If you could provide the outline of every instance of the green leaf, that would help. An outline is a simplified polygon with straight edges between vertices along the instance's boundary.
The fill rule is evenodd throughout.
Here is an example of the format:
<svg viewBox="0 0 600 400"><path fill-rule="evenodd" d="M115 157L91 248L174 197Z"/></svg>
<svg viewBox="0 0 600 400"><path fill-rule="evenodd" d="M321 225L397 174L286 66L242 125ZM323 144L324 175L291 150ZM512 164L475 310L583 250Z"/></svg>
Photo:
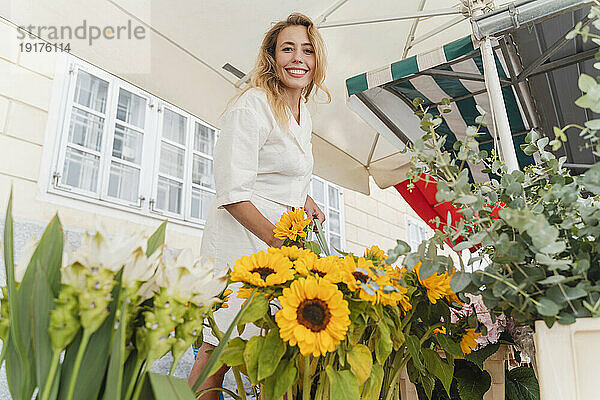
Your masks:
<svg viewBox="0 0 600 400"><path fill-rule="evenodd" d="M467 194L459 197L456 201L458 203L468 205L475 203L478 199L477 196L468 194Z"/></svg>
<svg viewBox="0 0 600 400"><path fill-rule="evenodd" d="M347 360L350 365L350 369L356 377L359 385L363 385L368 378L370 377L373 364L372 354L368 347L362 344L356 344L347 354Z"/></svg>
<svg viewBox="0 0 600 400"><path fill-rule="evenodd" d="M451 279L450 286L453 292L458 293L465 289L471 282L471 274L459 271L458 271L453 274Z"/></svg>
<svg viewBox="0 0 600 400"><path fill-rule="evenodd" d="M506 400L540 400L540 396L539 385L533 369L529 367L521 366L508 371L505 380L505 392Z"/></svg>
<svg viewBox="0 0 600 400"><path fill-rule="evenodd" d="M307 241L305 244L305 248L311 251L318 256L321 254L321 248L317 242L313 241Z"/></svg>
<svg viewBox="0 0 600 400"><path fill-rule="evenodd" d="M419 339L413 335L406 335L405 339L407 348L408 349L414 364L416 368L420 371L424 373L425 371L425 367L422 362L420 354L421 346Z"/></svg>
<svg viewBox="0 0 600 400"><path fill-rule="evenodd" d="M280 337L279 328L272 328L267 334L263 342L262 349L259 356L257 378L260 381L272 375L274 372L279 362L283 356L286 350L286 345Z"/></svg>
<svg viewBox="0 0 600 400"><path fill-rule="evenodd" d="M44 387L49 371L52 358L52 349L49 331L50 310L55 309L54 300L45 270L39 266L35 268L35 275L32 294L33 296L32 307L30 313L33 317L32 322L33 326L32 333L32 337L34 349L37 383L38 387Z"/></svg>
<svg viewBox="0 0 600 400"><path fill-rule="evenodd" d="M264 338L260 336L253 336L247 343L243 354L247 372L250 380L252 384L258 384L258 378L257 380L260 353L262 349Z"/></svg>
<svg viewBox="0 0 600 400"><path fill-rule="evenodd" d="M239 337L237 337L230 340L228 344L221 357L221 362L230 366L238 366L244 364L244 358L243 356L246 345L246 341Z"/></svg>
<svg viewBox="0 0 600 400"><path fill-rule="evenodd" d="M433 376L427 375L421 375L419 378L419 382L422 386L426 394L428 399L432 398L433 391L435 387L435 379Z"/></svg>
<svg viewBox="0 0 600 400"><path fill-rule="evenodd" d="M434 334L434 338L441 347L447 352L452 355L456 357L463 357L464 355L461 348L459 344L453 341L449 336L442 334Z"/></svg>
<svg viewBox="0 0 600 400"><path fill-rule="evenodd" d="M9 389L13 396L19 398L31 398L35 385L35 370L33 365L30 361L32 357L32 350L30 344L31 333L28 310L30 301L23 307L22 300L17 292L14 271L13 221L12 216L12 206L13 196L11 188L5 219L4 234L4 258L6 273L10 326L8 342L6 346L6 371ZM27 287L23 292L31 294L31 287ZM20 288L24 285L22 281Z"/></svg>
<svg viewBox="0 0 600 400"><path fill-rule="evenodd" d="M184 400L196 400L196 397L190 388L186 380L170 376L149 372L148 374L148 378L150 382L155 399Z"/></svg>
<svg viewBox="0 0 600 400"><path fill-rule="evenodd" d="M457 367L454 375L456 380L456 387L461 400L483 400L483 396L489 389L491 385L491 378L488 372L484 370L481 370L471 364L471 366L462 364Z"/></svg>
<svg viewBox="0 0 600 400"><path fill-rule="evenodd" d="M600 196L600 163L596 163L582 175L582 182L586 189L595 194Z"/></svg>
<svg viewBox="0 0 600 400"><path fill-rule="evenodd" d="M253 300L250 305L241 316L239 320L238 325L244 325L255 321L263 317L267 313L268 309L268 301L266 297L262 294L259 293L255 295Z"/></svg>
<svg viewBox="0 0 600 400"><path fill-rule="evenodd" d="M103 400L120 400L122 391L124 366L126 360L125 357L125 344L126 336L125 331L127 324L127 315L126 311L127 307L127 298L123 297L118 322L118 326L113 338L112 347L107 374L104 396Z"/></svg>
<svg viewBox="0 0 600 400"><path fill-rule="evenodd" d="M363 386L361 400L379 400L379 398L382 387L384 375L384 371L382 366L378 364L374 364L371 370L371 374L369 378Z"/></svg>
<svg viewBox="0 0 600 400"><path fill-rule="evenodd" d="M428 348L424 348L421 350L425 364L428 371L434 375L439 379L449 395L450 393L450 388L453 377L454 365L443 360L441 358L437 352Z"/></svg>
<svg viewBox="0 0 600 400"><path fill-rule="evenodd" d="M545 279L538 282L540 284L548 285L552 285L560 283L566 280L566 277L562 275L553 275L551 276L550 276Z"/></svg>
<svg viewBox="0 0 600 400"><path fill-rule="evenodd" d="M288 359L281 360L278 365L276 370L270 377L266 379L264 384L265 396L266 399L278 399L282 398L289 388L295 383L298 378L298 371L295 364L296 360L295 358L290 360Z"/></svg>
<svg viewBox="0 0 600 400"><path fill-rule="evenodd" d="M546 298L541 298L536 305L537 310L542 316L546 316L550 317L555 316L560 312L560 307L556 303L551 300Z"/></svg>
<svg viewBox="0 0 600 400"><path fill-rule="evenodd" d="M358 400L360 399L358 387L357 378L353 375L351 371L347 370L338 371L334 370L332 366L328 365L326 368L326 372L330 382L330 400Z"/></svg>
<svg viewBox="0 0 600 400"><path fill-rule="evenodd" d="M581 91L586 92L586 93L597 85L597 84L596 80L592 77L588 75L582 73L579 77L578 81L578 85Z"/></svg>
<svg viewBox="0 0 600 400"><path fill-rule="evenodd" d="M164 244L165 240L166 229L167 221L165 220L149 238L147 244L146 256L148 257L154 253L160 246Z"/></svg>
<svg viewBox="0 0 600 400"><path fill-rule="evenodd" d="M385 323L380 323L377 327L377 335L375 351L375 355L378 362L383 365L391 353L393 347L393 343L391 339L391 335L390 331L388 327Z"/></svg>
<svg viewBox="0 0 600 400"><path fill-rule="evenodd" d="M472 362L476 365L483 371L483 364L485 360L495 353L496 353L500 346L499 342L494 344L489 344L481 349L470 353L465 355L465 359Z"/></svg>

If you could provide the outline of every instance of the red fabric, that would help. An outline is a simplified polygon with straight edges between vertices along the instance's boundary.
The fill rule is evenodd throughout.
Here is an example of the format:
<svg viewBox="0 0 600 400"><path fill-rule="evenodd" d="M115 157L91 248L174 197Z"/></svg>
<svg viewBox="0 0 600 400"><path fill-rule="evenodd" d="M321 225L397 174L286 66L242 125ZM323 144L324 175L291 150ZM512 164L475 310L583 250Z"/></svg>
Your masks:
<svg viewBox="0 0 600 400"><path fill-rule="evenodd" d="M457 223L464 218L460 208L449 202L438 202L436 198L437 190L437 183L434 178L424 174L419 174L419 180L414 183L414 187L409 190L410 179L405 180L394 186L415 212L434 230L442 230L447 223L447 215L450 213L452 220L450 225L456 227ZM507 206L503 203L500 202L492 207L492 217L499 218L499 210ZM447 243L452 247L464 240L462 237L458 237L453 244L449 239ZM469 250L474 253L480 246L476 245ZM435 217L439 217L440 222L439 226L436 226Z"/></svg>

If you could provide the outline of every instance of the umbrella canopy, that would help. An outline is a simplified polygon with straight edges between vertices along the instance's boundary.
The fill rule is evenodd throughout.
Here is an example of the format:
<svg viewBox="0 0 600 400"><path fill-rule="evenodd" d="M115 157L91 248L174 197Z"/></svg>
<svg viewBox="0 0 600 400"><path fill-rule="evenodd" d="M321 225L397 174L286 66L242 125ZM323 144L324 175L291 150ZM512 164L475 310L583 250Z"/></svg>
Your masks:
<svg viewBox="0 0 600 400"><path fill-rule="evenodd" d="M490 112L490 103L483 75L483 64L478 43L468 36L429 51L391 64L385 67L355 76L346 80L346 84L349 96L348 105L372 126L391 141L395 141L400 148L408 141L413 142L424 134L419 127L419 119L411 115L418 109L412 102L419 97L424 101L423 106L428 108L432 114L441 114L437 108L444 98L449 99L451 112L442 114L443 121L436 132L447 137L445 145L449 151L457 139L464 139L467 126L478 126L475 120L482 110ZM524 154L520 147L530 127L512 86L505 86L502 90L516 152L521 167L533 163L533 158ZM488 116L489 125L480 127L481 134L477 137L480 149L489 151L494 147L495 127ZM496 40L495 61L499 76L502 81L510 82L511 77L500 48ZM479 166L471 166L471 175L476 182L488 179Z"/></svg>

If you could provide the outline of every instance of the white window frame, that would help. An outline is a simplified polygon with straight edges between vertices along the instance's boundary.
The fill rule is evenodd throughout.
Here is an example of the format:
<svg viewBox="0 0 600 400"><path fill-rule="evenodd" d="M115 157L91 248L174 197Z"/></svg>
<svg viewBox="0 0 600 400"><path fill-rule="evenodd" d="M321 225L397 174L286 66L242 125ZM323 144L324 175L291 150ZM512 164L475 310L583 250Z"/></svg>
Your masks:
<svg viewBox="0 0 600 400"><path fill-rule="evenodd" d="M418 246L425 240L429 239L433 234L431 229L423 220L413 217L409 215L406 215L406 235L408 244L411 246L411 252L415 252L418 250ZM421 231L422 236L420 241L416 245L413 249L412 242L410 235L410 225L414 226Z"/></svg>
<svg viewBox="0 0 600 400"><path fill-rule="evenodd" d="M328 226L329 213L330 209L339 212L340 218L340 238L341 248L338 250L346 251L346 245L345 218L344 195L344 189L340 186L326 180L315 175L313 175L311 180L309 194L321 209L326 217L324 228L324 233L326 234L326 238L329 245L331 248L330 237ZM313 181L321 182L324 186L324 204L318 202L313 196ZM329 197L329 187L335 188L338 192L339 209L336 209L330 206ZM334 249L330 248L333 255Z"/></svg>
<svg viewBox="0 0 600 400"><path fill-rule="evenodd" d="M49 175L39 180L46 193L77 200L84 208L89 209L89 204L116 209L149 217L161 219L168 217L171 221L194 227L204 227L205 220L192 217L192 186L214 195L215 189L192 183L193 154L197 154L206 159L212 160L212 156L194 150L194 135L196 122L214 131L214 145L220 131L214 126L189 113L103 70L65 53L64 59L59 60L54 90L60 92L52 97L60 100L56 107L51 107L48 120L48 132L55 142L49 144L51 154L45 157L47 163L42 163L42 173ZM79 69L109 83L108 88L100 153L87 149L81 149L90 154L98 153L100 158L98 175L97 192L91 192L80 188L62 185L60 179L63 172L72 110L74 103L73 99ZM115 128L117 123L125 127L132 128L139 132L140 128L116 119L120 88L146 99L145 118L138 193L139 201L135 203L108 196L108 189ZM160 160L160 148L162 128L159 124L162 120L161 108L167 107L187 118L184 174L182 194L182 213L178 214L154 209L152 200L156 200ZM77 104L77 107L98 116L98 111L88 109ZM129 165L128 161L114 159L119 163ZM69 144L69 147L77 148L77 145Z"/></svg>

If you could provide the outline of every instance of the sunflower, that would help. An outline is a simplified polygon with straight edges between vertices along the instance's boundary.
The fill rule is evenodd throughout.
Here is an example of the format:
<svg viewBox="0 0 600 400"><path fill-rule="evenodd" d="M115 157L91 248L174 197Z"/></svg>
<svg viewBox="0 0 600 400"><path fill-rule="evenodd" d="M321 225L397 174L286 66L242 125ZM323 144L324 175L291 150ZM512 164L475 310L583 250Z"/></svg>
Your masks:
<svg viewBox="0 0 600 400"><path fill-rule="evenodd" d="M280 248L276 248L272 247L268 249L268 252L272 254L279 253L290 260L294 266L298 260L307 257L312 257L312 256L316 257L316 254L309 250L295 246L283 246Z"/></svg>
<svg viewBox="0 0 600 400"><path fill-rule="evenodd" d="M384 251L379 248L378 246L374 245L367 249L366 249L364 257L372 261L376 264L380 264L382 263L388 258Z"/></svg>
<svg viewBox="0 0 600 400"><path fill-rule="evenodd" d="M298 236L302 237L306 237L305 228L311 223L310 219L304 217L305 213L304 207L299 209L293 210L284 213L281 217L280 221L276 223L276 227L273 231L276 238L281 239L289 239L296 242Z"/></svg>
<svg viewBox="0 0 600 400"><path fill-rule="evenodd" d="M278 299L282 307L275 315L276 322L280 329L280 337L291 346L298 345L300 351L303 356L311 354L316 357L334 351L337 344L345 338L347 330L350 324L348 303L343 298L342 292L333 284L323 279L310 276L306 278L301 278L293 282L289 288L285 288L282 295Z"/></svg>
<svg viewBox="0 0 600 400"><path fill-rule="evenodd" d="M371 280L372 280L377 276L373 273L376 269L371 260L367 260L363 257L356 259L351 255L348 255L341 261L343 278L343 283L345 283L351 291L355 291L361 288L361 283L366 284Z"/></svg>
<svg viewBox="0 0 600 400"><path fill-rule="evenodd" d="M310 274L314 274L332 283L338 283L342 281L343 275L342 267L339 258L335 256L330 256L319 258L315 256L309 256L298 260L295 267L296 271L301 274L306 276Z"/></svg>
<svg viewBox="0 0 600 400"><path fill-rule="evenodd" d="M281 284L294 278L294 272L291 261L279 253L269 253L261 251L250 256L245 255L237 260L230 277L233 282L242 281L254 286L265 287Z"/></svg>
<svg viewBox="0 0 600 400"><path fill-rule="evenodd" d="M429 300L432 304L436 304L437 300L454 294L450 287L450 283L451 277L446 273L441 274L435 273L422 281L419 277L419 270L422 262L418 262L415 266L413 270L415 271L416 275L420 282L426 289Z"/></svg>
<svg viewBox="0 0 600 400"><path fill-rule="evenodd" d="M472 352L472 349L476 348L478 344L475 339L481 335L481 333L477 332L476 333L474 328L467 328L465 333L459 343L464 354L468 354Z"/></svg>

